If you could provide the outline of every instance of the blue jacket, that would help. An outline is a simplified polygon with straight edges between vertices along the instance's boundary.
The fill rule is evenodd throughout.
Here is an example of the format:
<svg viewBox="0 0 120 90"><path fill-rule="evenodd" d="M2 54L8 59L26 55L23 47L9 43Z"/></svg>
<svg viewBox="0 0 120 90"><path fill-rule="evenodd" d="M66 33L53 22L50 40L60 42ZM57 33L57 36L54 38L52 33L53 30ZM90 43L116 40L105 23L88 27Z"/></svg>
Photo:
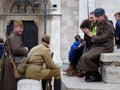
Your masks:
<svg viewBox="0 0 120 90"><path fill-rule="evenodd" d="M73 61L72 60L73 53L74 49L78 47L79 46L81 42L79 41L75 41L71 46L69 53L69 62Z"/></svg>
<svg viewBox="0 0 120 90"><path fill-rule="evenodd" d="M0 59L2 57L4 50L4 45L2 44L0 44Z"/></svg>
<svg viewBox="0 0 120 90"><path fill-rule="evenodd" d="M116 24L115 32L115 36L120 38L120 20L118 20Z"/></svg>

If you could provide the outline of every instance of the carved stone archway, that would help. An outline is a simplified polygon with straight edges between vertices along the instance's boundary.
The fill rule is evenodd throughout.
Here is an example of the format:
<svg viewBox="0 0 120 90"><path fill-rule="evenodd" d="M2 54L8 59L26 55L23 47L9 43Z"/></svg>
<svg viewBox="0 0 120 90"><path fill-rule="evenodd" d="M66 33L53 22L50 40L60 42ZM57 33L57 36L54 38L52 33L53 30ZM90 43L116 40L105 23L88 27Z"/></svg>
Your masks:
<svg viewBox="0 0 120 90"><path fill-rule="evenodd" d="M44 7L44 3L43 0L37 0L39 1L33 0L29 0L27 5L26 3L25 5L25 1L24 0L20 0L22 1L18 4L19 3L15 0L7 0L4 2L3 9L3 13L9 14L13 13L11 12L12 10L10 9L14 8L18 9L18 7L16 6L21 5L20 7L23 9L23 8L28 9L34 9L33 6L34 3L36 2L40 4L38 8L36 9L38 9L37 14L40 14L42 11ZM48 0L47 5L47 9L51 9L51 4L50 0ZM12 14L16 14L18 13L14 13ZM26 13L21 13L23 14L24 14ZM31 14L33 13L28 13ZM18 12L20 13L22 12Z"/></svg>

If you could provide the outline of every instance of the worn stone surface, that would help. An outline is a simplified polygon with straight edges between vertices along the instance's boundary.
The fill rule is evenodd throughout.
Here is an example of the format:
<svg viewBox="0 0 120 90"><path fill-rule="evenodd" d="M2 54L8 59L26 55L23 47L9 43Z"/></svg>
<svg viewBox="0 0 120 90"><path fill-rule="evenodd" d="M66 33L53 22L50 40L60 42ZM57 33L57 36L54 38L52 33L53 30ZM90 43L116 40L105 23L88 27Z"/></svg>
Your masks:
<svg viewBox="0 0 120 90"><path fill-rule="evenodd" d="M120 62L120 53L116 53L118 52L114 53L105 53L101 54L100 60L103 62Z"/></svg>
<svg viewBox="0 0 120 90"><path fill-rule="evenodd" d="M19 81L18 80L17 86L17 90L43 90L41 89L41 85L40 81L29 79L23 79Z"/></svg>
<svg viewBox="0 0 120 90"><path fill-rule="evenodd" d="M118 49L116 50L112 53L107 53L101 54L100 61L101 59L102 65L102 75L103 81L107 82L108 83L120 83L120 53Z"/></svg>
<svg viewBox="0 0 120 90"><path fill-rule="evenodd" d="M62 89L60 90L120 90L119 87L120 84L116 84L101 82L89 82L89 83L84 81L84 79L83 78L73 77L69 77L65 75L62 74Z"/></svg>
<svg viewBox="0 0 120 90"><path fill-rule="evenodd" d="M102 65L102 75L103 81L107 82L108 83L119 83L120 85L120 66L111 65L111 66Z"/></svg>

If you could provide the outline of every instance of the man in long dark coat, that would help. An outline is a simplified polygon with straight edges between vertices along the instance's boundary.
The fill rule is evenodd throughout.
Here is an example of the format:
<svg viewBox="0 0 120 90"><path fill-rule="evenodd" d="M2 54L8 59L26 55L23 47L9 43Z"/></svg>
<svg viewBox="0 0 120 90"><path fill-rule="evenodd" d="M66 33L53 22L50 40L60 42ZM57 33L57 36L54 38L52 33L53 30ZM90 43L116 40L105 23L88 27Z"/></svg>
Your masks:
<svg viewBox="0 0 120 90"><path fill-rule="evenodd" d="M101 81L102 80L101 76L98 71L99 63L100 54L102 53L106 53L113 52L114 48L114 39L113 41L114 33L114 29L112 25L107 21L109 20L106 20L105 15L105 10L101 8L97 8L94 12L94 14L97 20L97 35L93 35L91 31L90 30L86 28L82 28L82 31L88 35L90 38L91 36L91 42L93 43L90 49L87 53L83 54L77 66L78 69L84 71L85 73L85 80L86 82L90 82Z"/></svg>
<svg viewBox="0 0 120 90"><path fill-rule="evenodd" d="M17 81L18 81L15 76L14 74L14 70L13 63L11 63L11 59L8 57L10 56L9 49L9 45L10 47L11 53L14 59L14 57L15 57L19 58L27 55L28 49L28 48L23 46L22 37L21 37L23 30L23 25L22 21L16 20L18 21L14 21L14 29L11 33L9 37L7 38L5 46L5 49L7 53L5 60L4 71L3 69L2 79L0 83L0 90L17 90ZM17 64L21 61L15 61L15 58L14 60L14 64L18 65ZM16 59L19 60L21 59Z"/></svg>

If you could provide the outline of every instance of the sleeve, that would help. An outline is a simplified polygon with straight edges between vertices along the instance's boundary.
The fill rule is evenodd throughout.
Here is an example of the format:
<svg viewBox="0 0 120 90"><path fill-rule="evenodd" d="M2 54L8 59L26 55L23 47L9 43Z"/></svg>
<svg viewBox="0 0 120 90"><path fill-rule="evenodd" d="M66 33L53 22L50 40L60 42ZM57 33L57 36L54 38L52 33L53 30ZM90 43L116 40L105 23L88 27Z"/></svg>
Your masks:
<svg viewBox="0 0 120 90"><path fill-rule="evenodd" d="M119 20L116 24L116 37L119 37L120 39L120 22Z"/></svg>
<svg viewBox="0 0 120 90"><path fill-rule="evenodd" d="M10 38L9 40L11 49L13 54L17 56L23 56L27 55L27 50L24 48L22 40L18 37L13 37L15 38Z"/></svg>
<svg viewBox="0 0 120 90"><path fill-rule="evenodd" d="M53 61L51 57L50 50L51 49L46 49L43 55L43 57L48 68L52 69L59 68L57 66Z"/></svg>
<svg viewBox="0 0 120 90"><path fill-rule="evenodd" d="M103 29L100 35L93 35L91 38L91 42L98 44L102 44L108 41L109 40L109 36L111 36L112 31L115 31L111 29L114 29L111 27L107 28L109 27L107 27Z"/></svg>

